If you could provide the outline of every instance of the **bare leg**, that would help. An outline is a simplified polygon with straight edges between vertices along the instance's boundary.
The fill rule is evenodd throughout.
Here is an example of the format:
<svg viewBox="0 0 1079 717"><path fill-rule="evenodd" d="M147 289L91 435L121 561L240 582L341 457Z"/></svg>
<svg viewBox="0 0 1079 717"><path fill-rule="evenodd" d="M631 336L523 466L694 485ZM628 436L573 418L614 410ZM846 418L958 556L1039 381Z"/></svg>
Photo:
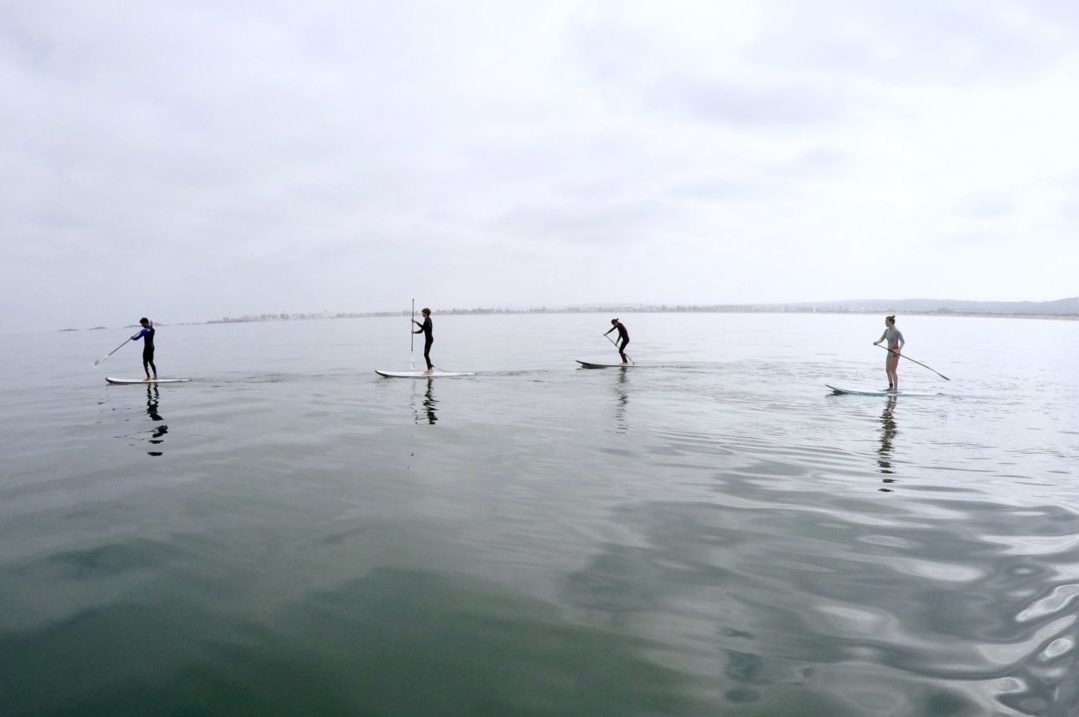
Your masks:
<svg viewBox="0 0 1079 717"><path fill-rule="evenodd" d="M887 362L887 370L889 381L890 390L899 391L897 369L899 356L894 354L889 356Z"/></svg>

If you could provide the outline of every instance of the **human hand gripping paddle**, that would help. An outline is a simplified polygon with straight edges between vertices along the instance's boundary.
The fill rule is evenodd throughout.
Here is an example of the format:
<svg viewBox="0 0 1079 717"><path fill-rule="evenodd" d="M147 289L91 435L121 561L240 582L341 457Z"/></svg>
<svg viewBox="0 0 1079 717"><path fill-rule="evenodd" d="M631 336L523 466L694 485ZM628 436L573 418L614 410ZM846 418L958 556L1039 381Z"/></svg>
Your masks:
<svg viewBox="0 0 1079 717"><path fill-rule="evenodd" d="M889 352L911 361L933 372L945 380L951 381L951 379L937 371L931 367L914 359L913 359L898 351L895 351L876 342L873 344Z"/></svg>
<svg viewBox="0 0 1079 717"><path fill-rule="evenodd" d="M131 339L126 339L125 341L107 354L94 361L94 367L96 367L103 361L110 357L114 354L121 348L127 344Z"/></svg>

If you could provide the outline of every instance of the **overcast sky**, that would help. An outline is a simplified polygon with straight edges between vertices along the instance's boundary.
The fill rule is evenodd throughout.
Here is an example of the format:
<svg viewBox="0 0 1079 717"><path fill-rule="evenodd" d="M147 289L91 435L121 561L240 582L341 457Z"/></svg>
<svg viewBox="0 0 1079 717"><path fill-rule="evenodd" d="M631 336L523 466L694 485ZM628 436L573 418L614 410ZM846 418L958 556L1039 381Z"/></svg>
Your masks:
<svg viewBox="0 0 1079 717"><path fill-rule="evenodd" d="M809 301L861 298L1053 299L1079 295L1079 3L947 0L739 2L282 2L221 0L170 2L0 1L0 330L130 323L144 314L168 323L276 311L364 311L406 309L411 298L434 307Z"/></svg>

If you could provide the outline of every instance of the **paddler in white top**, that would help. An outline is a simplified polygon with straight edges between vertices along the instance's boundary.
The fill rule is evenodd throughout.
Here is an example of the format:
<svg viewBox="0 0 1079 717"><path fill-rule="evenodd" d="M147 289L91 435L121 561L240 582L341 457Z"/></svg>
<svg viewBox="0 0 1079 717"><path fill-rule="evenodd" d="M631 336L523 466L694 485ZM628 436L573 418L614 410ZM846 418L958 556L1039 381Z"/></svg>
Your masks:
<svg viewBox="0 0 1079 717"><path fill-rule="evenodd" d="M886 328L880 338L873 345L879 345L883 342L887 342L888 353L885 368L889 383L887 391L898 392L898 385L897 368L901 350L905 343L903 335L895 326L895 315L885 317Z"/></svg>

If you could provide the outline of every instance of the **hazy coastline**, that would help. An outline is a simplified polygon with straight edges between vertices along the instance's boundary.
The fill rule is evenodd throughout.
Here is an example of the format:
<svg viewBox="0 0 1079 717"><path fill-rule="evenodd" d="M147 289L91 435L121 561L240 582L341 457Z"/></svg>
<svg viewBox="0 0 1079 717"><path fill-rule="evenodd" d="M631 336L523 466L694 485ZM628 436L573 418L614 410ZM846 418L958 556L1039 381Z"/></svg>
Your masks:
<svg viewBox="0 0 1079 717"><path fill-rule="evenodd" d="M559 307L500 308L490 307L435 309L438 314L453 315L617 313L800 313L871 314L896 312L911 315L1025 318L1079 319L1079 297L1046 302L979 302L956 300L909 299L905 300L861 300L846 302L808 302L777 304L605 304ZM324 312L270 313L255 315L228 316L200 323L212 324L327 319L372 318L409 315L408 311L387 312Z"/></svg>

